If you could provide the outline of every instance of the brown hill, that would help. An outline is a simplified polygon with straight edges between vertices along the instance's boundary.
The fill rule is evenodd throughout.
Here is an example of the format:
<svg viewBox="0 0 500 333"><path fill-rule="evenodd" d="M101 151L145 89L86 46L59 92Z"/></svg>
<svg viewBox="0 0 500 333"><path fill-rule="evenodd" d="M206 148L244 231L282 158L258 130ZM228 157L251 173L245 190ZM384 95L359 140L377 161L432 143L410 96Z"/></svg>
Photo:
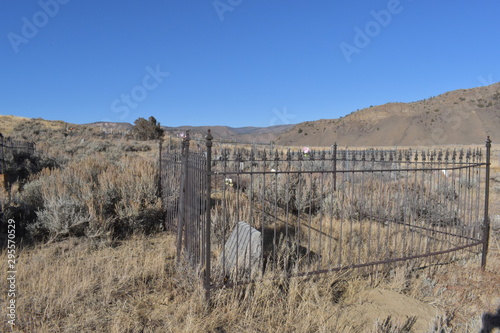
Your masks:
<svg viewBox="0 0 500 333"><path fill-rule="evenodd" d="M360 110L338 119L325 119L297 124L290 130L282 134L277 140L277 144L292 145L328 146L336 142L343 146L390 146L472 144L483 143L489 134L495 141L495 135L500 131L500 82L489 86L451 91L435 97L411 103L389 103Z"/></svg>
<svg viewBox="0 0 500 333"><path fill-rule="evenodd" d="M6 136L10 136L14 134L14 129L24 124L37 122L38 129L51 130L55 131L59 130L64 129L69 126L75 126L77 125L67 123L60 121L56 121L44 120L40 118L35 119L17 116L9 115L0 115L0 133Z"/></svg>

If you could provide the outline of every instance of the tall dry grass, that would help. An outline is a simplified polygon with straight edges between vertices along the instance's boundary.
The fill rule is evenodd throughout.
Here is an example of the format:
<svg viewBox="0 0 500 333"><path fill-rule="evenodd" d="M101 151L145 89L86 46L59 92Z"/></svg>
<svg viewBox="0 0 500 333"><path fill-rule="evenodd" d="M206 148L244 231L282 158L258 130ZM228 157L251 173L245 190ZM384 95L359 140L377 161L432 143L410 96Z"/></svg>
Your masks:
<svg viewBox="0 0 500 333"><path fill-rule="evenodd" d="M359 306L367 303L366 291L375 288L399 291L404 287L414 297L436 302L435 292L429 286L427 277L417 275L403 268L396 272L394 277L380 276L375 280L347 272L312 278L276 279L265 279L260 282L233 289L222 289L213 292L211 304L207 304L196 273L185 265L175 266L175 236L163 234L149 237L137 236L125 241L96 241L80 238L72 238L56 243L23 250L18 253L17 291L17 324L13 331L23 332L285 332L401 332L409 318L393 317L387 322L387 316L374 319L363 313L356 313ZM413 332L451 332L442 314L426 322L419 321L413 328ZM0 284L0 292L2 299L7 293L5 284ZM2 331L9 332L11 327L3 320ZM1 279L7 278L3 271ZM436 329L440 325L443 330Z"/></svg>

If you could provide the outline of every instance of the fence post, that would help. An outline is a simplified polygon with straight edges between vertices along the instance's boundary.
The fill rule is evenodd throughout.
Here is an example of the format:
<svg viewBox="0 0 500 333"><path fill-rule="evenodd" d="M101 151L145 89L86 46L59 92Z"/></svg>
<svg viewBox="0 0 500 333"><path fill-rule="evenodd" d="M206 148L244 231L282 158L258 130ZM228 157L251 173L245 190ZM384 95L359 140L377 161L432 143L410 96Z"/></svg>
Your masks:
<svg viewBox="0 0 500 333"><path fill-rule="evenodd" d="M161 137L159 140L159 162L158 169L159 167L158 180L158 187L157 192L159 197L161 198L163 197L162 178L162 146L163 140ZM163 205L163 199L162 201L162 207Z"/></svg>
<svg viewBox="0 0 500 333"><path fill-rule="evenodd" d="M334 182L333 186L334 191L336 191L337 175L337 171L336 173L337 167L337 144L335 141L333 148L333 182Z"/></svg>
<svg viewBox="0 0 500 333"><path fill-rule="evenodd" d="M486 142L486 171L485 178L486 176L485 183L485 196L484 200L485 200L484 214L483 237L483 245L481 265L482 269L485 269L488 251L489 243L490 228L489 209L489 189L490 169L490 165L491 141L488 135Z"/></svg>
<svg viewBox="0 0 500 333"><path fill-rule="evenodd" d="M178 215L177 238L177 263L181 262L180 261L182 248L182 237L183 229L187 227L185 220L185 211L186 191L188 176L188 168L187 168L189 149L189 131L186 131L186 135L182 142L182 146L181 169L180 187L179 198ZM185 248L187 249L188 238L187 231L188 230L184 230L185 244Z"/></svg>
<svg viewBox="0 0 500 333"><path fill-rule="evenodd" d="M210 301L210 292L211 284L210 280L211 276L211 265L210 261L211 257L211 168L212 142L213 138L211 134L211 130L208 128L208 134L206 137L207 157L206 158L206 171L207 175L206 180L206 215L205 238L204 250L205 258L205 272L204 281L205 295L206 301Z"/></svg>
<svg viewBox="0 0 500 333"><path fill-rule="evenodd" d="M0 167L2 168L1 171L2 175L5 171L5 162L4 145L4 137L0 132L0 149L1 147L0 153L1 165Z"/></svg>

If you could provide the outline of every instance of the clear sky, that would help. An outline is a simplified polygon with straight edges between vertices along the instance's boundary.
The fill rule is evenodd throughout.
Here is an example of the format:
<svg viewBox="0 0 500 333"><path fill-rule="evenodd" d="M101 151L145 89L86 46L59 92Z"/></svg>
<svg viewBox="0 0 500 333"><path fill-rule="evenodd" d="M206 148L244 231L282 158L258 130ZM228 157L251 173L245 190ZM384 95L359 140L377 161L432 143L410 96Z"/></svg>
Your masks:
<svg viewBox="0 0 500 333"><path fill-rule="evenodd" d="M395 0L352 1L348 0L141 0L1 0L0 5L0 114L59 120L80 124L106 120L133 123L135 119L152 115L165 126L195 125L268 126L328 118L338 118L358 109L388 102L411 102L456 89L476 87L500 81L500 2L496 0L469 1Z"/></svg>

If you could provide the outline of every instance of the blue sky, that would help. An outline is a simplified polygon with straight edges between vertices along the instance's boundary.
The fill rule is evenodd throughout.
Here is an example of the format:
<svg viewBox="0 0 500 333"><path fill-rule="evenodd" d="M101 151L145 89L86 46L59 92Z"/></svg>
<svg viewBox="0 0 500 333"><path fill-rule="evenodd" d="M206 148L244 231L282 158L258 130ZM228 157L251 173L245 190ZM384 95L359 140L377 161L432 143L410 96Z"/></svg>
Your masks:
<svg viewBox="0 0 500 333"><path fill-rule="evenodd" d="M106 120L132 122L139 117L155 116L164 126L195 125L268 126L344 116L358 109L389 102L412 102L452 90L480 86L500 81L500 4L497 0L471 1L392 0L354 1L254 0L132 0L128 1L64 0L3 0L0 4L0 114L59 120L80 124Z"/></svg>

